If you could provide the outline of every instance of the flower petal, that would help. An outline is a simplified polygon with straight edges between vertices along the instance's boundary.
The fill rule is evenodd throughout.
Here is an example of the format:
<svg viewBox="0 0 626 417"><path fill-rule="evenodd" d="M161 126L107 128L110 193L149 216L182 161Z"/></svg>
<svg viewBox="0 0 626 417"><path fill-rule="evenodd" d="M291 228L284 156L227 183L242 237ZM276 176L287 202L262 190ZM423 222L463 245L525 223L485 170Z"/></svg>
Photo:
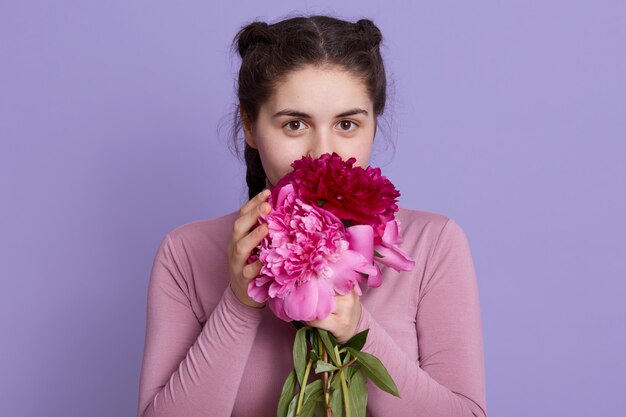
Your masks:
<svg viewBox="0 0 626 417"><path fill-rule="evenodd" d="M294 192L294 188L292 184L287 184L279 189L278 195L276 199L276 202L275 207L280 207L282 206L284 201L287 197L289 194L293 194Z"/></svg>
<svg viewBox="0 0 626 417"><path fill-rule="evenodd" d="M382 274L378 266L379 265L374 265L376 272L372 274L369 274L368 278L367 279L367 285L372 288L376 288L380 286L382 283Z"/></svg>
<svg viewBox="0 0 626 417"><path fill-rule="evenodd" d="M390 267L398 271L408 271L412 270L416 263L403 251L395 245L386 246L380 245L376 245L375 250L384 257L375 257L376 261L382 264Z"/></svg>
<svg viewBox="0 0 626 417"><path fill-rule="evenodd" d="M334 298L334 293L327 279L312 277L309 280L296 287L288 296L284 298L284 309L286 314L293 320L307 321L324 319L331 313L335 303Z"/></svg>
<svg viewBox="0 0 626 417"><path fill-rule="evenodd" d="M374 239L374 233L373 228L369 225L354 225L356 226L351 226L346 229L348 233L348 241L351 249L363 255L367 261L371 263L373 261Z"/></svg>
<svg viewBox="0 0 626 417"><path fill-rule="evenodd" d="M270 309L276 316L282 320L287 322L291 322L293 320L285 313L284 306L284 300L280 298L270 298L268 302Z"/></svg>
<svg viewBox="0 0 626 417"><path fill-rule="evenodd" d="M247 291L248 295L254 300L260 303L266 302L269 297L268 291L269 287L269 283L257 284L257 280L253 280L249 282Z"/></svg>
<svg viewBox="0 0 626 417"><path fill-rule="evenodd" d="M328 265L333 272L331 278L334 290L339 294L344 295L352 290L357 284L363 280L361 274L376 274L377 268L362 255L356 251L350 250L345 250L337 261Z"/></svg>
<svg viewBox="0 0 626 417"><path fill-rule="evenodd" d="M394 219L386 223L384 232L382 237L382 241L390 245L393 245L402 243L402 238L400 232L400 224L398 220Z"/></svg>

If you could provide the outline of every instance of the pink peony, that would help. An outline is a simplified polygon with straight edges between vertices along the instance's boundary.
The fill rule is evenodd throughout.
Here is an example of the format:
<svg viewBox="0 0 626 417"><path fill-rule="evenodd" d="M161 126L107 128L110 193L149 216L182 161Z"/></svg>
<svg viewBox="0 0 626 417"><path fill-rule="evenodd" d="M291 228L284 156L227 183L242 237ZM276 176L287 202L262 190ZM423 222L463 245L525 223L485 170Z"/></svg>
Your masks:
<svg viewBox="0 0 626 417"><path fill-rule="evenodd" d="M359 284L364 278L362 274L376 276L379 272L372 262L356 250L350 249L350 238L356 247L366 245L361 238L352 236L348 233L340 219L329 211L307 204L296 196L292 183L278 188L272 212L261 218L268 224L269 232L262 242L258 256L263 265L259 276L250 282L248 289L249 296L258 302L268 302L270 308L276 316L286 321L298 320L305 321L324 319L333 311L335 303L335 292L343 295L355 289L361 295ZM367 239L373 243L371 231Z"/></svg>

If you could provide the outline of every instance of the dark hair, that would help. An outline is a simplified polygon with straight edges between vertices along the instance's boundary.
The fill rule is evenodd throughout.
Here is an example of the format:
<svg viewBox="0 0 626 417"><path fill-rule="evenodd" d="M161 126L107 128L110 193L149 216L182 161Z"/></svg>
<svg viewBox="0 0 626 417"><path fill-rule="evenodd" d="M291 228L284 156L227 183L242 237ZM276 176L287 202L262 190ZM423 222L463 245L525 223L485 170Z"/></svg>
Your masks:
<svg viewBox="0 0 626 417"><path fill-rule="evenodd" d="M246 123L250 125L256 121L261 105L270 98L277 83L290 72L308 64L321 65L339 65L364 81L372 102L375 117L383 113L385 105L387 84L384 66L379 46L382 40L382 33L370 19L361 19L354 23L328 16L313 15L306 17L294 17L270 24L260 21L253 22L241 28L233 40L233 47L238 53L242 60L239 72L237 90L239 105L233 114L232 140L238 152L239 134L243 125L240 110L245 115ZM266 175L261 162L259 152L245 143L244 155L247 169L246 177L249 198L255 197L266 186Z"/></svg>

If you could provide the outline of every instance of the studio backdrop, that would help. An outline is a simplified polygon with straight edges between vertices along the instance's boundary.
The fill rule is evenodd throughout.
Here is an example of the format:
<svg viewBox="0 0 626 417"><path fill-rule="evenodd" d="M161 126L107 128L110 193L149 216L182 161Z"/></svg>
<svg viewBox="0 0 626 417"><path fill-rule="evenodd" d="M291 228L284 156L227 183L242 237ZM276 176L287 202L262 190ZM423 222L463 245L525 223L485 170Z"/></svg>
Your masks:
<svg viewBox="0 0 626 417"><path fill-rule="evenodd" d="M477 272L484 336L488 416L619 416L626 407L624 392L626 372L626 283L626 198L626 76L626 4L622 1L347 1L80 1L2 0L0 12L0 416L134 416L137 411L139 377L144 343L148 279L157 247L167 232L183 224L236 211L246 198L243 164L229 150L238 57L231 50L231 41L241 26L258 18L268 22L296 14L327 13L347 19L372 18L381 29L391 95L376 138L372 162L401 189L401 206L440 213L454 219L466 232Z"/></svg>

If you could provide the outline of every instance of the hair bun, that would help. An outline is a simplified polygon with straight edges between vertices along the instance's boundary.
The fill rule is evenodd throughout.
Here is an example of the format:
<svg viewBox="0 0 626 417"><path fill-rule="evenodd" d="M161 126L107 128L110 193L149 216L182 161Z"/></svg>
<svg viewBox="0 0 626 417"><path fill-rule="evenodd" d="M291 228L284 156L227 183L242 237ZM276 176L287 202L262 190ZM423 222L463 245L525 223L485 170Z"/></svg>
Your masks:
<svg viewBox="0 0 626 417"><path fill-rule="evenodd" d="M379 28L375 25L373 21L369 19L361 19L356 22L357 31L364 33L363 34L367 40L369 49L377 46L381 43L382 39L382 33Z"/></svg>
<svg viewBox="0 0 626 417"><path fill-rule="evenodd" d="M265 44L269 44L273 43L273 35L268 24L261 21L256 21L247 25L240 30L236 37L238 54L243 58L255 45L262 43Z"/></svg>

